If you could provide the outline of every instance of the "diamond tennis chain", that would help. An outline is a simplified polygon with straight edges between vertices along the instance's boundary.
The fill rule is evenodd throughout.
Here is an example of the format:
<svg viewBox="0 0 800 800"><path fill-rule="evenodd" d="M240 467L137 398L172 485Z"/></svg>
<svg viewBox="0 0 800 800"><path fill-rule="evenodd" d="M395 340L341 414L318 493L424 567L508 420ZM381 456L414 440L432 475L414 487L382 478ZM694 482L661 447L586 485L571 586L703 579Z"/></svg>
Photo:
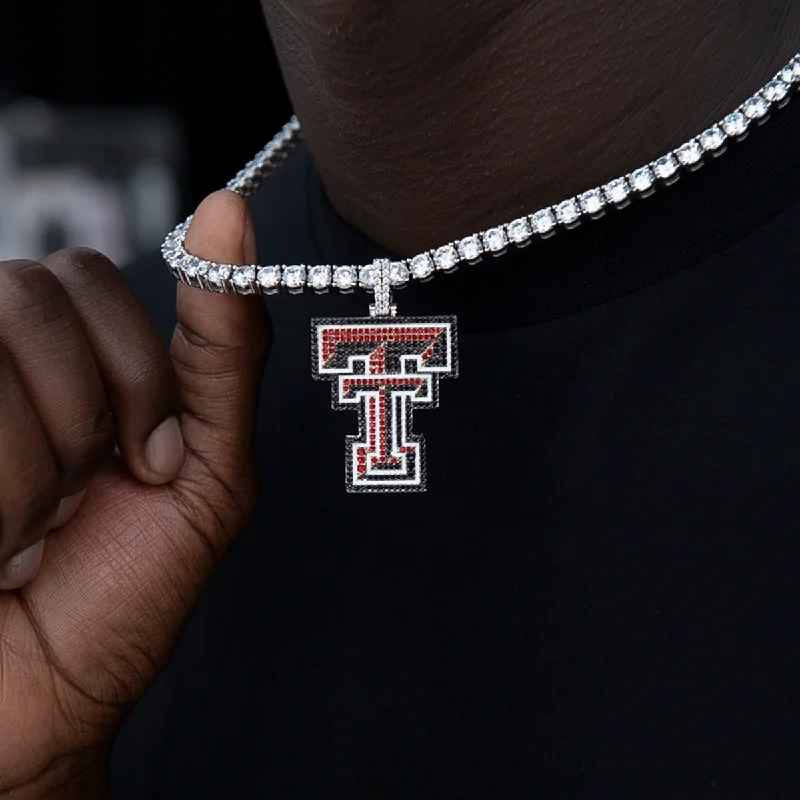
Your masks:
<svg viewBox="0 0 800 800"><path fill-rule="evenodd" d="M647 197L657 189L700 167L706 159L723 153L728 143L745 137L753 125L764 122L771 110L784 104L800 84L800 58L799 54L766 85L720 122L676 149L626 175L614 179L603 185L505 224L498 225L409 258L390 262L389 282L394 289L400 288L413 279L425 281L438 271L449 272L464 264L474 264L486 257L502 255L509 246L524 247L537 237L546 238L559 230L577 227L584 221L602 216L608 208L624 208L632 199ZM319 293L335 290L349 292L358 287L373 291L379 275L376 263L361 266L301 265L237 266L209 262L187 253L184 247L184 238L191 221L190 217L167 236L162 249L163 255L176 278L191 285L208 290L243 294L288 292L297 294L307 288ZM227 184L227 188L247 198L255 193L297 147L302 138L299 121L294 116L271 141Z"/></svg>
<svg viewBox="0 0 800 800"><path fill-rule="evenodd" d="M185 239L191 216L169 233L162 247L163 256L175 277L186 284L211 291L241 294L301 293L307 288L319 294L334 290L347 293L359 287L375 293L368 318L312 319L312 377L331 382L333 409L359 412L359 434L347 437L345 456L345 482L347 491L361 493L424 492L427 479L424 438L412 432L413 410L438 408L440 379L457 377L458 369L456 317L400 318L392 301L392 292L415 280L426 281L439 272L450 272L464 264L474 264L489 256L500 256L510 247L525 247L535 238L543 238L603 215L610 208L623 208L633 200L643 198L699 168L708 158L723 154L728 143L743 139L752 127L765 121L773 109L784 105L800 85L800 53L765 86L717 124L667 154L623 176L554 205L404 260L379 259L368 265L233 265L210 262L185 251ZM225 187L249 198L288 157L301 141L301 127L295 116Z"/></svg>

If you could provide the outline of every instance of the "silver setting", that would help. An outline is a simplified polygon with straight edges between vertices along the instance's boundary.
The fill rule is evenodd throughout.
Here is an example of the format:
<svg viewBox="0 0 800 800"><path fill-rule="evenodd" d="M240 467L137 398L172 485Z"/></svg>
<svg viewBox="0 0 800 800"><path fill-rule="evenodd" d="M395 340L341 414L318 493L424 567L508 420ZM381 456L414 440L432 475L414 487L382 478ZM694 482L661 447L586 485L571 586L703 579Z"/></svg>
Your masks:
<svg viewBox="0 0 800 800"><path fill-rule="evenodd" d="M757 92L715 125L667 155L624 176L611 179L607 183L508 223L477 232L461 240L395 263L390 268L390 285L400 288L411 279L425 281L438 271L451 272L463 262L473 263L505 252L509 243L519 246L528 245L534 236L546 238L561 228L572 228L586 220L601 216L607 205L624 208L633 196L648 197L656 188L676 181L681 174L678 164L690 171L700 166L706 157L720 155L728 142L743 139L753 124L765 121L773 108L783 106L800 86L800 57L799 53ZM235 267L211 263L186 252L185 239L191 220L191 215L167 235L162 246L162 254L170 270L178 280L193 286L214 291L245 294L262 293L271 294L281 290L300 292L305 286L322 293L331 287L341 292L349 292L359 285L368 289L374 288L373 266L289 266ZM225 187L249 198L288 157L302 140L300 123L294 116L273 138Z"/></svg>
<svg viewBox="0 0 800 800"><path fill-rule="evenodd" d="M370 307L370 316L375 317L392 317L396 316L397 308L391 301L390 275L391 263L389 260L382 259L374 261L373 268L375 272L374 298L374 302Z"/></svg>
<svg viewBox="0 0 800 800"><path fill-rule="evenodd" d="M699 136L699 142L704 151L708 152L715 153L721 149L725 143L726 136L720 126L714 125Z"/></svg>
<svg viewBox="0 0 800 800"><path fill-rule="evenodd" d="M629 183L634 190L641 195L646 195L653 191L655 184L655 175L649 166L645 166L633 171L628 177Z"/></svg>
<svg viewBox="0 0 800 800"><path fill-rule="evenodd" d="M605 205L605 198L601 189L596 188L582 194L579 198L580 208L583 213L594 218L599 216L603 213Z"/></svg>
<svg viewBox="0 0 800 800"><path fill-rule="evenodd" d="M391 286L396 288L404 286L409 282L411 276L409 268L406 261L397 261L391 263L389 271L389 279Z"/></svg>
<svg viewBox="0 0 800 800"><path fill-rule="evenodd" d="M476 233L461 240L458 244L458 252L461 258L467 262L474 263L478 261L483 253L484 249L480 238Z"/></svg>
<svg viewBox="0 0 800 800"><path fill-rule="evenodd" d="M358 275L357 268L353 266L342 265L333 268L332 284L341 292L350 292L358 285Z"/></svg>
<svg viewBox="0 0 800 800"><path fill-rule="evenodd" d="M759 94L754 96L745 102L742 107L743 113L751 120L759 120L765 117L769 112L769 102Z"/></svg>
<svg viewBox="0 0 800 800"><path fill-rule="evenodd" d="M178 269L182 269L186 277L190 281L197 279L197 276L206 274L210 265L206 262L202 262L194 256L187 255L182 257L178 263ZM201 274L201 264L203 265Z"/></svg>
<svg viewBox="0 0 800 800"><path fill-rule="evenodd" d="M508 243L507 235L503 226L497 226L489 229L483 233L483 243L486 251L495 254L503 253Z"/></svg>
<svg viewBox="0 0 800 800"><path fill-rule="evenodd" d="M256 292L256 280L257 266L241 266L234 269L231 281L235 291L244 294L252 294Z"/></svg>
<svg viewBox="0 0 800 800"><path fill-rule="evenodd" d="M265 266L259 268L256 281L264 293L271 294L277 292L281 284L281 268L278 266Z"/></svg>
<svg viewBox="0 0 800 800"><path fill-rule="evenodd" d="M691 140L683 145L674 152L679 162L686 167L692 167L701 163L703 156L703 149L697 140Z"/></svg>
<svg viewBox="0 0 800 800"><path fill-rule="evenodd" d="M531 215L530 222L533 232L542 237L545 237L555 232L557 221L554 213L551 208L545 208Z"/></svg>
<svg viewBox="0 0 800 800"><path fill-rule="evenodd" d="M610 182L603 187L604 193L609 202L617 206L623 206L629 202L631 191L630 187L626 178L620 177Z"/></svg>
<svg viewBox="0 0 800 800"><path fill-rule="evenodd" d="M452 243L436 249L433 256L436 269L444 271L451 271L456 268L459 262L459 256L456 247Z"/></svg>
<svg viewBox="0 0 800 800"><path fill-rule="evenodd" d="M331 283L331 267L327 265L316 265L309 268L307 278L308 284L315 292L322 293L328 291Z"/></svg>
<svg viewBox="0 0 800 800"><path fill-rule="evenodd" d="M291 293L298 293L302 292L306 284L306 267L302 265L292 265L283 267L283 286Z"/></svg>
<svg viewBox="0 0 800 800"><path fill-rule="evenodd" d="M532 236L532 231L530 223L528 219L524 217L510 222L507 227L509 241L520 247L529 243Z"/></svg>
<svg viewBox="0 0 800 800"><path fill-rule="evenodd" d="M434 262L429 254L423 253L411 259L410 264L410 271L413 277L418 280L427 280L433 275L435 268Z"/></svg>
<svg viewBox="0 0 800 800"><path fill-rule="evenodd" d="M769 83L760 91L766 100L772 103L779 103L788 97L790 90L790 85L791 81L785 83L781 78L777 78Z"/></svg>
<svg viewBox="0 0 800 800"><path fill-rule="evenodd" d="M363 288L369 290L374 290L379 277L378 272L378 262L373 262L372 264L361 266L359 269L359 285Z"/></svg>
<svg viewBox="0 0 800 800"><path fill-rule="evenodd" d="M678 175L680 165L674 154L669 153L656 160L652 166L653 171L657 178L663 181L669 181Z"/></svg>
<svg viewBox="0 0 800 800"><path fill-rule="evenodd" d="M737 110L731 114L727 115L720 124L724 132L731 138L739 138L745 135L748 129L750 122L742 111Z"/></svg>
<svg viewBox="0 0 800 800"><path fill-rule="evenodd" d="M229 287L228 281L232 275L233 269L232 265L220 264L215 264L211 263L209 267L205 278L209 289L219 292L229 292Z"/></svg>
<svg viewBox="0 0 800 800"><path fill-rule="evenodd" d="M581 209L578 201L573 197L558 204L555 208L555 214L558 222L562 225L568 228L573 227L578 223L581 215Z"/></svg>

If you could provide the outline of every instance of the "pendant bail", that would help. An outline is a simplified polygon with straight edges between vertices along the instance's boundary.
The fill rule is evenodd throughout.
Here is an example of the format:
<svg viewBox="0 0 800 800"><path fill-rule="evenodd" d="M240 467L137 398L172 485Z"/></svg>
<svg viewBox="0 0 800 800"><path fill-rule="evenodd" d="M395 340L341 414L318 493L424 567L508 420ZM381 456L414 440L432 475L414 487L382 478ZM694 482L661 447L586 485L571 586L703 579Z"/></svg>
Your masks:
<svg viewBox="0 0 800 800"><path fill-rule="evenodd" d="M373 268L375 271L375 279L374 292L375 298L374 303L370 305L370 316L375 317L395 317L397 313L397 307L392 302L390 275L391 261L384 259L380 259L373 262Z"/></svg>

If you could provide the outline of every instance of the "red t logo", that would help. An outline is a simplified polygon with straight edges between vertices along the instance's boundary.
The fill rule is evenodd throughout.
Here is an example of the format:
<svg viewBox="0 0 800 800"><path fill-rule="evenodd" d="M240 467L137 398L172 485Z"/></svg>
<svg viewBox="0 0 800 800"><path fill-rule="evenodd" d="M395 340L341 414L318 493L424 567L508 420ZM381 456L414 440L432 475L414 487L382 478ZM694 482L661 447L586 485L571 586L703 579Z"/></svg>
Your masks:
<svg viewBox="0 0 800 800"><path fill-rule="evenodd" d="M438 406L439 377L457 377L456 324L454 317L437 318L365 319L313 320L313 377L332 381L333 408L337 410L359 410L360 433L347 439L346 470L347 490L353 492L405 492L424 491L426 478L424 439L412 433L412 413L415 408L434 408Z"/></svg>

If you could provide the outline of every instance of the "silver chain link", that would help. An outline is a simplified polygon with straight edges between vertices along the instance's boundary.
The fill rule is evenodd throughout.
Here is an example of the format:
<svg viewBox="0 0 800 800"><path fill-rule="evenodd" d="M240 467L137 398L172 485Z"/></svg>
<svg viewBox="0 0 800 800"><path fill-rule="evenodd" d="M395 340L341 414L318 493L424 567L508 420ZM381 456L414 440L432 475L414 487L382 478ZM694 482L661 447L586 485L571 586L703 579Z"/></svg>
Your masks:
<svg viewBox="0 0 800 800"><path fill-rule="evenodd" d="M410 258L391 261L380 260L368 265L243 265L229 265L206 261L187 252L184 243L191 217L176 227L165 239L162 253L172 273L183 282L207 290L245 294L300 293L307 289L320 293L331 291L349 292L358 287L373 291L380 286L380 299L376 296L375 313L381 316L391 309L390 288L400 289L413 279L426 281L439 272L450 272L465 264L474 264L490 256L501 256L511 247L524 247L536 238L545 238L560 230L573 228L586 221L600 217L610 209L626 207L632 200L648 197L657 189L671 184L700 167L706 159L720 155L730 143L743 139L753 127L764 122L772 110L785 104L800 85L800 57L799 53L768 83L720 122L674 150L631 172L566 200L510 222L487 229ZM253 195L293 152L302 139L300 124L295 116L228 184L227 188L246 197Z"/></svg>

